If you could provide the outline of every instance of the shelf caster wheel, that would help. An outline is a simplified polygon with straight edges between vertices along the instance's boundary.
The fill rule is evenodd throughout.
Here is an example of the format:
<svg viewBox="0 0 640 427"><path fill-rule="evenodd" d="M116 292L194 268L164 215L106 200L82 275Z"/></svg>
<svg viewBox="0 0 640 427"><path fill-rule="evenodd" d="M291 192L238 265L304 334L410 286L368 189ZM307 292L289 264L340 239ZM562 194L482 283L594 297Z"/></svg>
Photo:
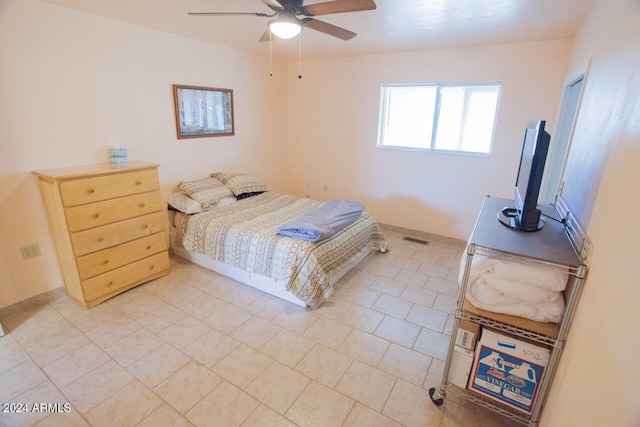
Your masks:
<svg viewBox="0 0 640 427"><path fill-rule="evenodd" d="M444 402L444 394L438 389L434 387L433 387L429 389L429 395L433 403L437 406L441 406Z"/></svg>

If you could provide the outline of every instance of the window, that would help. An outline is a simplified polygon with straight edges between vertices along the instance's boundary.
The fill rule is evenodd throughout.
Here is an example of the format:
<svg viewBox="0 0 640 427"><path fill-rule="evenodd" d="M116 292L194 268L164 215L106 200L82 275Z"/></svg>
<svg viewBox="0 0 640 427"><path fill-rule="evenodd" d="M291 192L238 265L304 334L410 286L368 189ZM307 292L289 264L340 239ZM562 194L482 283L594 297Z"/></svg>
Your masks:
<svg viewBox="0 0 640 427"><path fill-rule="evenodd" d="M388 84L382 85L378 140L378 147L490 154L501 87L501 83L477 83L475 84L427 84L405 85Z"/></svg>

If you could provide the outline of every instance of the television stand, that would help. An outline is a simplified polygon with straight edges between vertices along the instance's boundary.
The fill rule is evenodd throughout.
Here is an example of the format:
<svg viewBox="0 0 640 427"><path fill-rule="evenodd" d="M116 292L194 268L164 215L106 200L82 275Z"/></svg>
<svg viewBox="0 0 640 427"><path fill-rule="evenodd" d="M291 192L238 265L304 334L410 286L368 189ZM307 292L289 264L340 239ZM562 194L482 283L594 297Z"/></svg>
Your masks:
<svg viewBox="0 0 640 427"><path fill-rule="evenodd" d="M514 200L486 197L469 240L461 269L459 296L452 327L451 337L440 385L429 388L429 395L434 405L441 406L449 395L465 401L474 403L485 409L502 415L517 423L532 427L538 427L543 409L550 392L588 270L586 263L591 247L588 239L569 211L562 199L558 195L555 206L539 205L545 216L568 218L565 222L548 221L541 231L534 233L514 232L496 221L496 214L505 206L514 206ZM492 258L497 262L508 263L511 272L518 269L518 263L541 270L561 271L567 273L567 283L563 293L565 306L558 323L538 322L531 319L482 309L473 306L467 298L470 293L472 279L471 266L477 256ZM495 383L489 383L499 388L486 387L483 392L479 366L484 357L483 352L487 349L498 350L482 336L488 331L499 336L505 343L524 342L527 350L531 350L530 344L546 350L531 352L522 351L520 357L511 358L509 362L517 365L505 365L506 358L502 357L504 370L496 363ZM537 361L542 352L548 352L548 361L542 374L533 381L531 375L519 376L516 366L533 367L525 359L531 355ZM527 386L534 389L533 399L527 400L520 392L516 396L505 393L510 387L524 390ZM470 326L475 326L476 331L470 340L458 340ZM508 356L510 352L503 346L501 351ZM509 219L510 210L506 210L504 215Z"/></svg>

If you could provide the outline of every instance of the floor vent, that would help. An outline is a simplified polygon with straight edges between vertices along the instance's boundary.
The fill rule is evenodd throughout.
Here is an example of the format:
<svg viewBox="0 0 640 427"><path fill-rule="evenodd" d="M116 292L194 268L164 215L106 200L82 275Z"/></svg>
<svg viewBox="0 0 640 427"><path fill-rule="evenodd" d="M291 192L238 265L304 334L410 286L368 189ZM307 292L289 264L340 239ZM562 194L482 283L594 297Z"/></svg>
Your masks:
<svg viewBox="0 0 640 427"><path fill-rule="evenodd" d="M408 236L404 236L404 240L421 244L426 245L430 244L429 243L428 241L421 239L413 237Z"/></svg>

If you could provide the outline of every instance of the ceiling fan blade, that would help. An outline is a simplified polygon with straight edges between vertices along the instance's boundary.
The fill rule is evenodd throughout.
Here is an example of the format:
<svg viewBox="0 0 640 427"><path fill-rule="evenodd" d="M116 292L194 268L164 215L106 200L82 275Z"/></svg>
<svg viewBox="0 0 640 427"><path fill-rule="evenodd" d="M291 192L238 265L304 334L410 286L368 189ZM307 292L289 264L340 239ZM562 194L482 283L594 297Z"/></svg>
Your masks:
<svg viewBox="0 0 640 427"><path fill-rule="evenodd" d="M276 8L279 9L283 7L277 0L261 0L264 4L272 8Z"/></svg>
<svg viewBox="0 0 640 427"><path fill-rule="evenodd" d="M231 12L191 12L187 15L194 16L249 16L268 17L276 16L263 13L257 13Z"/></svg>
<svg viewBox="0 0 640 427"><path fill-rule="evenodd" d="M318 3L302 7L301 13L306 16L315 16L339 13L373 10L377 7L373 0L335 0L322 3Z"/></svg>
<svg viewBox="0 0 640 427"><path fill-rule="evenodd" d="M304 26L329 35L339 38L343 40L349 40L355 37L357 34L343 28L321 21L310 18L303 19Z"/></svg>

